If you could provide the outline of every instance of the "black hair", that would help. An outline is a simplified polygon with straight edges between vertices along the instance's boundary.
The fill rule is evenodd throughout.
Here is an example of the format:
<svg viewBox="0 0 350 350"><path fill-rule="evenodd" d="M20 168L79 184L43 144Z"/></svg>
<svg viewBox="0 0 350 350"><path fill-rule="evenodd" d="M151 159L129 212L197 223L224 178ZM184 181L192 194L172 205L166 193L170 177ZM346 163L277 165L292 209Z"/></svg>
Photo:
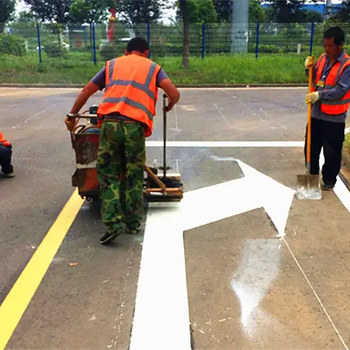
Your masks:
<svg viewBox="0 0 350 350"><path fill-rule="evenodd" d="M344 43L345 41L345 34L343 30L339 27L332 27L328 29L325 31L323 38L329 39L334 38L334 44L338 46Z"/></svg>
<svg viewBox="0 0 350 350"><path fill-rule="evenodd" d="M130 53L134 51L141 52L139 53L143 53L148 50L149 50L149 45L147 41L144 38L140 37L135 37L128 42L127 47L127 51Z"/></svg>

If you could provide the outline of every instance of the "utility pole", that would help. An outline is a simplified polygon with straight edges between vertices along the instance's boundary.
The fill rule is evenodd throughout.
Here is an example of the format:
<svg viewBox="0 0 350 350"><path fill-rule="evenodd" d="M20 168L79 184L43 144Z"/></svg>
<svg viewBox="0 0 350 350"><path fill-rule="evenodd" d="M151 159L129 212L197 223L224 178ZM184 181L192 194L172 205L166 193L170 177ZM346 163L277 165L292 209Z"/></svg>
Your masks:
<svg viewBox="0 0 350 350"><path fill-rule="evenodd" d="M231 38L232 36L231 52L232 54L237 53L245 53L248 51L249 25L248 26L249 20L249 0L232 0L232 25Z"/></svg>

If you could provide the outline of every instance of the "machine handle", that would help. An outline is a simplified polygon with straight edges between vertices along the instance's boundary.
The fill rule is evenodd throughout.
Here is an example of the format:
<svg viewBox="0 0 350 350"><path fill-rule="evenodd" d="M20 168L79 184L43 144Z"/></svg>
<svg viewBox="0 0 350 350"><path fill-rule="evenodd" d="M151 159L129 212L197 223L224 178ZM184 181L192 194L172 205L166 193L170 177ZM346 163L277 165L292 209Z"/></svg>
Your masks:
<svg viewBox="0 0 350 350"><path fill-rule="evenodd" d="M167 106L167 100L168 98L166 94L164 94L163 97L163 177L166 178L166 173L167 169L166 162L166 148L167 130L167 114L166 110Z"/></svg>

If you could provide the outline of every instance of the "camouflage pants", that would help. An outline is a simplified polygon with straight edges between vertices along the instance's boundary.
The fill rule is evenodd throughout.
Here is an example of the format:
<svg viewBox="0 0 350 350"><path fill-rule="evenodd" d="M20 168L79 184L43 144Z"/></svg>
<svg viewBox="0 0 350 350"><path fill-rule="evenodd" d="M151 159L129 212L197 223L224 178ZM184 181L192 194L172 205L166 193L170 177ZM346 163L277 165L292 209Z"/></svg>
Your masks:
<svg viewBox="0 0 350 350"><path fill-rule="evenodd" d="M145 152L145 137L144 128L141 124L120 122L112 122L104 121L101 127L97 166L98 178L100 184L100 188L102 204L102 218L104 223L107 227L107 232L110 233L120 230L123 222L129 227L136 226L142 218L143 212L143 174L146 157Z"/></svg>

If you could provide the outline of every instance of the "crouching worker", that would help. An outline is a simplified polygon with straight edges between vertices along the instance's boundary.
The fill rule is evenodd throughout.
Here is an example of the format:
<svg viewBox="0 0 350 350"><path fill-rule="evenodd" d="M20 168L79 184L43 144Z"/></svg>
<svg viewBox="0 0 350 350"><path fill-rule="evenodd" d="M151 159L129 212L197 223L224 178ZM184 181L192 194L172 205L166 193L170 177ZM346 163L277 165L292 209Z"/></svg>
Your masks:
<svg viewBox="0 0 350 350"><path fill-rule="evenodd" d="M6 178L12 178L15 176L13 166L11 165L12 151L12 147L9 141L6 140L2 132L0 130L0 167Z"/></svg>
<svg viewBox="0 0 350 350"><path fill-rule="evenodd" d="M97 111L100 118L101 128L97 163L98 181L99 179L102 205L102 217L107 229L106 234L100 239L100 243L104 244L114 240L123 233L123 223L125 224L127 233L136 234L140 231L143 214L143 180L146 157L145 146L145 138L152 134L154 117L156 110L158 87L163 89L169 99L169 105L166 111L170 111L179 100L180 94L160 66L148 59L149 49L147 41L142 38L134 38L128 43L125 56L108 61L106 65L81 92L71 110L71 114L77 114L89 97L99 90L105 89L104 98ZM67 118L66 123L68 129L72 130L75 120Z"/></svg>

